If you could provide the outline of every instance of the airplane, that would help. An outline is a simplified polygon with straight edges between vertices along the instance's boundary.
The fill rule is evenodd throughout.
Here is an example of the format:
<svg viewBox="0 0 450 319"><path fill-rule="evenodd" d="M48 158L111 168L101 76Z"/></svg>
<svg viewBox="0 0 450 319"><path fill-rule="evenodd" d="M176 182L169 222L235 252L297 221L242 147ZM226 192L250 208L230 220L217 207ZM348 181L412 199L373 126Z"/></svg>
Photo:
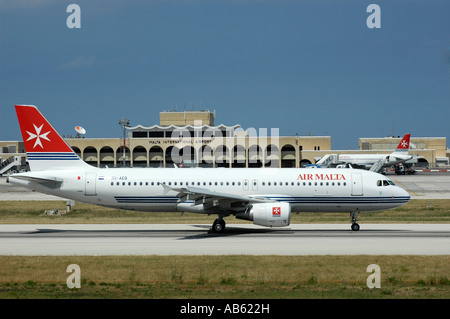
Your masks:
<svg viewBox="0 0 450 319"><path fill-rule="evenodd" d="M351 229L356 232L360 227L357 222L358 212L390 209L406 204L410 198L409 193L381 174L364 170L335 168L315 170L304 168L185 168L179 169L157 168L97 168L83 162L45 118L35 105L15 105L16 111L30 167L30 172L12 174L8 178L8 182L29 188L36 191L86 203L128 210L162 212L187 212L205 214L217 214L217 218L212 225L212 232L221 234L225 229L224 217L233 215L237 218L251 221L255 224L268 227L289 227L291 214L295 212L350 212L352 222Z"/></svg>
<svg viewBox="0 0 450 319"><path fill-rule="evenodd" d="M378 171L385 167L390 167L400 163L403 163L414 158L414 155L410 155L408 154L410 146L410 138L411 134L407 133L403 137L394 152L387 154L329 154L321 158L316 164L317 165L323 167L328 165L332 162L350 164L356 164L365 167L374 171Z"/></svg>

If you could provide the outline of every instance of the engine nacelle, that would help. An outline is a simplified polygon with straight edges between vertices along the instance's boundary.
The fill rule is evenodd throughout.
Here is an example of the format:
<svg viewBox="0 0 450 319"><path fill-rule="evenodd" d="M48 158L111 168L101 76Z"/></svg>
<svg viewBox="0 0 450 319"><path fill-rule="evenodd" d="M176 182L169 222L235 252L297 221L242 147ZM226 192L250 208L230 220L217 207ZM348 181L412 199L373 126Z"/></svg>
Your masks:
<svg viewBox="0 0 450 319"><path fill-rule="evenodd" d="M275 203L262 203L252 204L252 206L248 212L235 215L238 218L245 219L253 221L254 224L262 226L273 227L281 227L288 226L290 223L291 207L289 203L284 203L279 202Z"/></svg>

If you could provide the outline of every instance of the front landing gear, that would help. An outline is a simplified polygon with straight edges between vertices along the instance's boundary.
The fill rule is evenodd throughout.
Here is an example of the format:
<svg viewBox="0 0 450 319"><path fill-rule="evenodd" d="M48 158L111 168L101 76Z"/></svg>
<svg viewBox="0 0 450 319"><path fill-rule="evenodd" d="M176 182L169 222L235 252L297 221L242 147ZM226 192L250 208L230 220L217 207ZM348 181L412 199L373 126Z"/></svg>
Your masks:
<svg viewBox="0 0 450 319"><path fill-rule="evenodd" d="M356 223L358 219L357 219L359 212L357 209L356 211L352 211L350 214L352 220L352 224L351 227L352 231L358 231L360 228L359 224Z"/></svg>
<svg viewBox="0 0 450 319"><path fill-rule="evenodd" d="M222 233L225 229L226 224L224 220L220 217L214 221L214 222L212 226L212 231L215 233Z"/></svg>

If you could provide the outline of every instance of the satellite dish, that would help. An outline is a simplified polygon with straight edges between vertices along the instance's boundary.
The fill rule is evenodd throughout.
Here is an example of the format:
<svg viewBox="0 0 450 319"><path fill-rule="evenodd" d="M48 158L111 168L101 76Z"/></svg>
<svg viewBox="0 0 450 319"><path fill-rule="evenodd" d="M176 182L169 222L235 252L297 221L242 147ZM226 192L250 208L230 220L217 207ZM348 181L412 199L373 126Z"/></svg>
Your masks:
<svg viewBox="0 0 450 319"><path fill-rule="evenodd" d="M81 137L79 136L82 135L86 134L86 131L83 127L79 126L75 126L75 130L77 133L77 137Z"/></svg>

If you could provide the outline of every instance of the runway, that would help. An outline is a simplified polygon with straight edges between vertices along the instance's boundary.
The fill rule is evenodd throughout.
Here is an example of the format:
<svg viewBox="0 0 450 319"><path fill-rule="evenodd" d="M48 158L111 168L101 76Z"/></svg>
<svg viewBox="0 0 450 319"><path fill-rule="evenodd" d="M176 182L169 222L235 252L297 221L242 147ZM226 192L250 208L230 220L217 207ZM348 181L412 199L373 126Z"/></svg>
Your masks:
<svg viewBox="0 0 450 319"><path fill-rule="evenodd" d="M361 231L351 232L349 224L295 224L287 228L273 229L260 227L249 224L228 224L225 234L216 234L209 232L210 225L200 224L195 225L181 224L154 224L150 225L136 224L86 224L80 225L45 224L41 225L0 225L0 255L23 255L27 256L48 255L66 255L70 256L91 255L99 256L104 255L450 255L450 224L361 224Z"/></svg>

